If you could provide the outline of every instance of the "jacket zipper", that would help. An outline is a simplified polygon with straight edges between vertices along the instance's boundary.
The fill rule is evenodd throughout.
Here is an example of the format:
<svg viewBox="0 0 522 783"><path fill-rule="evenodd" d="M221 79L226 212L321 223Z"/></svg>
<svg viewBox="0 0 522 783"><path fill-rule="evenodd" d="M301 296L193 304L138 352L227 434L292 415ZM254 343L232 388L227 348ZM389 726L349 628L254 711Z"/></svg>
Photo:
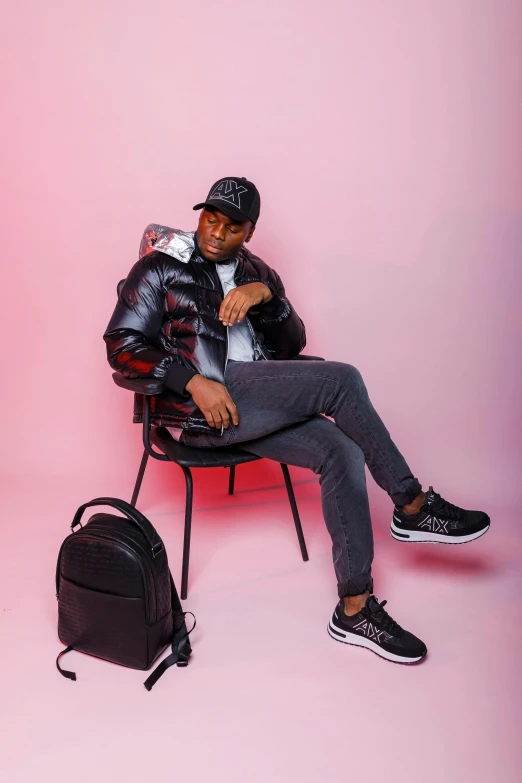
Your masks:
<svg viewBox="0 0 522 783"><path fill-rule="evenodd" d="M227 347L226 353L225 364L223 372L223 377L225 377L225 374L228 360L229 350L229 328L227 325L226 329ZM224 428L224 426L222 422L220 436L223 436Z"/></svg>
<svg viewBox="0 0 522 783"><path fill-rule="evenodd" d="M264 353L262 346L257 339L255 332L248 316L247 315L246 320L249 327L252 337L254 349L254 357L258 356L262 356L264 360L268 360L268 357Z"/></svg>
<svg viewBox="0 0 522 783"><path fill-rule="evenodd" d="M268 360L271 358L265 354L261 345L258 341L255 332L251 323L250 319L246 316L246 321L249 327L251 334L253 342L254 348L254 357L256 357L256 350L257 352L257 356L262 356L264 360ZM234 281L237 285L236 275L238 270L239 264L237 265L234 276ZM260 280L252 280L248 282L263 282ZM226 363L225 366L226 369Z"/></svg>
<svg viewBox="0 0 522 783"><path fill-rule="evenodd" d="M246 316L246 321L249 327L251 334L253 342L254 350L254 358L257 351L257 356L261 355L266 361L269 357L265 356L261 346L258 342L253 328L248 316ZM228 362L229 350L229 328L227 325L226 330L227 342L227 346L224 370L223 371L223 376L224 378ZM222 422L220 433L220 436L223 436L224 426ZM236 279L237 267L236 268L236 272L234 275L234 281L237 287Z"/></svg>

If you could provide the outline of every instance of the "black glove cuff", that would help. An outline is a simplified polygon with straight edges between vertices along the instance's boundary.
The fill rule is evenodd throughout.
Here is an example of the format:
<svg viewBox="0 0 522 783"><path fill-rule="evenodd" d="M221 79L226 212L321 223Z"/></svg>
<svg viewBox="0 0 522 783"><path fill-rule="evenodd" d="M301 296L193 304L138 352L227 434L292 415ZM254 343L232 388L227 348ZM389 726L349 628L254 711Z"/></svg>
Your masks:
<svg viewBox="0 0 522 783"><path fill-rule="evenodd" d="M197 374L195 370L192 370L182 365L175 362L168 369L163 380L165 387L184 397L190 397L189 392L185 391L185 386L194 375Z"/></svg>

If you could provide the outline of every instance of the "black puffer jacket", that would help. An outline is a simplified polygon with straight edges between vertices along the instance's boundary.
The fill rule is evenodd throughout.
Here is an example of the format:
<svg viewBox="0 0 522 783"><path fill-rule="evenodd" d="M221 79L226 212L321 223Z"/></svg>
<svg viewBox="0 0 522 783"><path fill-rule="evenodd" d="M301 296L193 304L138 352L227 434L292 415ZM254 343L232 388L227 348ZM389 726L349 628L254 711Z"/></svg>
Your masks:
<svg viewBox="0 0 522 783"><path fill-rule="evenodd" d="M228 330L217 317L224 295L214 262L206 261L199 253L193 234L152 224L145 231L140 250L141 258L132 268L121 290L116 307L104 335L108 360L112 368L129 378L152 378L163 379L166 390L152 400L151 420L154 424L215 433L184 387L195 373L224 384L224 375L228 354ZM243 247L238 254L235 281L238 286L253 282L262 282L274 293L270 301L249 310L247 320L253 336L254 360L277 360L292 358L302 351L306 342L304 325L285 295L285 290L279 275L259 258ZM135 395L134 422L142 421L142 396Z"/></svg>

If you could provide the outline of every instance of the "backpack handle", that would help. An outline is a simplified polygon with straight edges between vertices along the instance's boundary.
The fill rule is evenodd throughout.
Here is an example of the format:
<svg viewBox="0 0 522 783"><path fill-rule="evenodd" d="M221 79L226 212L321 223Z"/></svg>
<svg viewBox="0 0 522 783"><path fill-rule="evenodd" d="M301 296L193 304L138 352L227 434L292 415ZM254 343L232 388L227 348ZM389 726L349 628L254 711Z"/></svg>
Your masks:
<svg viewBox="0 0 522 783"><path fill-rule="evenodd" d="M122 512L127 518L131 522L137 526L143 534L151 548L152 556L155 557L165 549L162 541L154 527L144 515L126 501L118 498L106 497L98 497L80 506L76 512L70 529L74 532L74 528L79 524L81 524L80 520L86 508L99 505L108 505Z"/></svg>

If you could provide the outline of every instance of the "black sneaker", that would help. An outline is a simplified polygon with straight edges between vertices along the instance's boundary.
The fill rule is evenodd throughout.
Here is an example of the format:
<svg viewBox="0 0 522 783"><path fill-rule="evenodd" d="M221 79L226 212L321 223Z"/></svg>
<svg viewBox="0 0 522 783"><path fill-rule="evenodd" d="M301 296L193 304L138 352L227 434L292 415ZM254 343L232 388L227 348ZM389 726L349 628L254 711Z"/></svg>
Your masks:
<svg viewBox="0 0 522 783"><path fill-rule="evenodd" d="M371 595L367 598L365 607L358 613L352 616L347 616L344 611L344 600L340 600L328 625L328 632L331 637L341 642L364 647L371 650L382 657L393 662L409 664L417 662L424 658L427 652L425 644L415 636L401 628L389 615L383 608L387 601L378 602L375 596Z"/></svg>
<svg viewBox="0 0 522 783"><path fill-rule="evenodd" d="M400 506L395 506L391 526L391 536L397 540L406 542L437 543L456 544L469 542L483 535L490 527L490 517L482 511L469 511L452 504L445 500L430 486L426 494L426 500L417 515L409 515Z"/></svg>

